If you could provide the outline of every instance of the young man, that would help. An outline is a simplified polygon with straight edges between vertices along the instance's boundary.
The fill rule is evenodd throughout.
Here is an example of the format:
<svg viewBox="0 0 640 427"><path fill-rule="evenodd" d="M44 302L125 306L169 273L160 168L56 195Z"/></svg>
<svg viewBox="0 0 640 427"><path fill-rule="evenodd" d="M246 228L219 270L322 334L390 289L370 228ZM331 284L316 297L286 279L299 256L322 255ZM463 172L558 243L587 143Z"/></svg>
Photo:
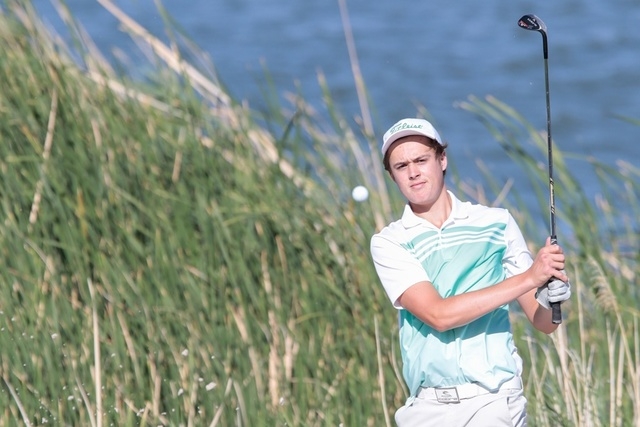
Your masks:
<svg viewBox="0 0 640 427"><path fill-rule="evenodd" d="M463 202L447 189L444 179L447 166L446 145L429 121L418 119L403 119L390 128L383 137L382 153L385 168L408 202L400 219L389 225L371 238L371 252L377 273L392 303L399 311L399 334L404 377L411 394L405 405L396 412L395 419L399 427L426 426L526 426L526 401L522 389L522 361L514 346L507 304L516 300L533 326L542 332L551 333L558 327L551 320L550 302L563 302L571 296L569 280L564 270L565 257L560 246L550 244L550 238L533 260L517 224L507 210Z"/></svg>

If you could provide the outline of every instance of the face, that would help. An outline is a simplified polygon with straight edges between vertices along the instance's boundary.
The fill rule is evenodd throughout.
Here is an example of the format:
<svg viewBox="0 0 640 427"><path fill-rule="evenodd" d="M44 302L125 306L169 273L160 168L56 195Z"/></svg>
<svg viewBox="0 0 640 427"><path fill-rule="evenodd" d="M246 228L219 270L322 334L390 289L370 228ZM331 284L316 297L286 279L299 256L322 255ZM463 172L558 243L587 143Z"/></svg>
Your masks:
<svg viewBox="0 0 640 427"><path fill-rule="evenodd" d="M438 157L434 148L429 146L425 137L417 136L408 136L397 141L390 147L389 158L389 171L392 178L415 211L429 210L445 191L444 182L444 172L447 166L447 159L445 153Z"/></svg>

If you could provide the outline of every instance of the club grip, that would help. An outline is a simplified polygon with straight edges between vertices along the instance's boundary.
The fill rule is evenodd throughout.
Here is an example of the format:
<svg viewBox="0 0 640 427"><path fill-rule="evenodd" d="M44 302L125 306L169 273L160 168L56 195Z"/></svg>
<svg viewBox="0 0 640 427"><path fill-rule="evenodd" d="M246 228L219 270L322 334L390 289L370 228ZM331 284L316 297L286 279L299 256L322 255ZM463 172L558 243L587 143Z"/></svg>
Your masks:
<svg viewBox="0 0 640 427"><path fill-rule="evenodd" d="M561 324L562 322L561 302L554 302L550 303L552 311L552 323L555 324ZM553 234L552 232L551 239L551 244L557 244L557 237L554 232Z"/></svg>
<svg viewBox="0 0 640 427"><path fill-rule="evenodd" d="M562 322L561 302L553 302L551 303L550 303L552 311L552 323L555 324L561 324Z"/></svg>

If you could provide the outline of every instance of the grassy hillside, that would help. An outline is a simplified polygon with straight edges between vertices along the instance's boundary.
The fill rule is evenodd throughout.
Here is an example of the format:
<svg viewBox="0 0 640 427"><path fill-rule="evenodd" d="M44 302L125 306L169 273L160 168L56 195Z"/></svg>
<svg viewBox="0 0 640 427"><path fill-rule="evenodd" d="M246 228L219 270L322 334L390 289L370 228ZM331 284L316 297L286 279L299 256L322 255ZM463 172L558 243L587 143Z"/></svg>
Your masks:
<svg viewBox="0 0 640 427"><path fill-rule="evenodd" d="M318 118L304 100L293 95L286 106L274 101L266 118L229 98L213 76L202 72L113 10L130 32L143 39L155 54L154 67L142 82L115 73L80 35L72 51L43 29L26 2L5 0L0 19L0 163L0 248L4 267L0 269L0 424L64 425L353 426L392 425L393 410L405 400L397 346L396 317L378 282L368 255L368 237L402 209L402 202L384 178L375 149L376 137L367 129L350 129L338 114L326 87L330 124ZM617 170L594 163L593 168L602 178L602 189L595 200L586 195L559 160L558 180L567 209L558 213L570 226L571 271L576 297L565 309L567 318L561 330L549 338L529 331L516 311L513 317L519 345L528 363L526 375L532 425L632 425L640 420L640 352L636 282L638 275L638 169L622 161ZM544 171L535 160L541 136L498 100L471 100L463 106L486 123L498 143L527 147L513 152L534 187L545 191ZM453 177L453 183L466 197L489 204L499 200L515 212L529 235L540 236L514 190L502 199L504 184L487 181L482 192ZM365 203L354 203L349 189L363 182L373 194Z"/></svg>

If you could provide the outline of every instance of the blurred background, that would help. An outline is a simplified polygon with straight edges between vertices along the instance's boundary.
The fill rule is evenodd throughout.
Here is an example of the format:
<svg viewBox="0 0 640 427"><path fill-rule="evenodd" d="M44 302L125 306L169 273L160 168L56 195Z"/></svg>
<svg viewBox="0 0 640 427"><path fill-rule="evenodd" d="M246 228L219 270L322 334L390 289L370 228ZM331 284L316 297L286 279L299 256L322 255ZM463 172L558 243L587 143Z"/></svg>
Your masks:
<svg viewBox="0 0 640 427"><path fill-rule="evenodd" d="M639 7L629 1L447 3L437 0L404 6L390 1L244 0L173 2L118 0L116 4L142 26L185 57L150 55L155 40L131 40L100 0L68 0L71 13L123 79L95 66L104 64L85 39L78 43L50 0L33 1L44 23L68 43L54 43L25 9L31 0L5 0L0 7L0 113L1 216L0 327L0 352L0 425L26 424L109 425L322 426L391 425L392 412L406 400L397 348L397 317L378 281L366 247L371 234L403 207L375 154L361 150L401 117L427 114L450 144L451 181L464 198L509 207L533 249L544 241L547 217L546 126L544 72L541 35L517 28L518 19L529 12L538 15L549 27L551 94L559 229L575 296L563 309L563 327L549 337L532 331L521 310L512 310L515 341L527 365L525 386L532 426L640 426L640 328L638 164L640 36L632 24L640 18ZM372 132L358 132L363 121L354 75L363 77L373 117ZM232 97L250 108L219 102L216 75ZM344 36L352 29L361 72L352 72L353 57ZM360 183L369 186L370 198L354 202L350 190ZM199 82L191 63L208 76ZM68 62L67 49L81 70Z"/></svg>
<svg viewBox="0 0 640 427"><path fill-rule="evenodd" d="M640 155L640 129L622 118L640 119L640 33L633 28L640 19L640 4L634 0L542 2L536 1L496 1L452 3L442 0L401 4L391 1L345 0L361 69L370 98L375 131L379 136L393 123L404 116L416 116L416 105L425 106L450 146L450 153L460 170L473 174L476 168L467 166L480 156L497 176L517 176L518 170L479 121L456 105L472 94L482 98L491 95L512 106L542 132L546 129L545 93L541 35L517 28L516 22L523 14L534 13L548 26L552 137L563 151L594 157L608 164L622 158L634 162ZM233 96L258 110L264 105L265 73L268 69L278 92L299 91L323 113L317 73L323 72L337 106L348 119L360 114L338 0L194 0L188 2L166 1L163 5L175 26L211 57L219 78ZM76 19L84 25L98 47L109 59L136 64L141 54L133 40L119 30L117 21L97 1L67 0L67 4ZM149 0L115 2L125 12L159 38L168 40L165 23L156 3ZM34 4L46 23L65 37L64 28L50 0L36 0ZM587 164L574 156L570 161L572 170L587 192L596 182Z"/></svg>

